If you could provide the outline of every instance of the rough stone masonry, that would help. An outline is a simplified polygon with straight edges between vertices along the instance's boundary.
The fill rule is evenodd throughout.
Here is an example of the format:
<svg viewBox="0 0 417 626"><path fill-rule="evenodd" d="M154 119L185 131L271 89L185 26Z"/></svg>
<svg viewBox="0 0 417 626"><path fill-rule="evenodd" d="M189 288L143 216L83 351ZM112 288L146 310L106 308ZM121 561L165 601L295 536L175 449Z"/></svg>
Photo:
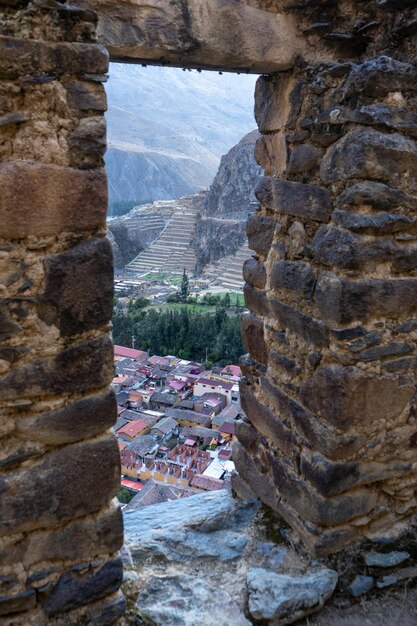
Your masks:
<svg viewBox="0 0 417 626"><path fill-rule="evenodd" d="M119 484L119 451L110 429L115 419L115 401L108 385L112 378L112 347L108 333L112 307L112 260L105 234L106 203L104 89L108 60L105 44L115 60L261 72L256 95L256 117L262 135L255 152L266 174L257 192L261 207L247 225L250 244L257 254L244 268L249 315L245 318L245 341L250 355L245 359L242 398L249 421L240 424L235 459L241 476L234 483L238 493L254 493L287 519L311 550L322 556L368 536L398 532L416 513L417 428L415 406L417 317L416 260L417 147L416 0L315 0L180 0L120 1L0 0L0 404L0 623L12 626L55 624L110 624L124 613L124 601L119 591L123 571L117 554L122 542L121 514L112 500Z"/></svg>
<svg viewBox="0 0 417 626"><path fill-rule="evenodd" d="M241 387L242 403L249 420L239 426L235 458L240 477L235 482L236 490L249 494L248 486L293 526L311 551L322 557L364 538L399 534L417 513L417 429L416 410L417 316L417 129L416 2L293 2L290 9L298 14L301 27L313 46L324 43L337 51L337 59L312 65L301 62L290 71L261 76L257 82L255 114L262 135L256 147L256 156L266 173L257 190L260 207L247 224L249 245L258 254L244 265L246 303L251 312L244 321L244 335L249 355L243 362L246 379Z"/></svg>

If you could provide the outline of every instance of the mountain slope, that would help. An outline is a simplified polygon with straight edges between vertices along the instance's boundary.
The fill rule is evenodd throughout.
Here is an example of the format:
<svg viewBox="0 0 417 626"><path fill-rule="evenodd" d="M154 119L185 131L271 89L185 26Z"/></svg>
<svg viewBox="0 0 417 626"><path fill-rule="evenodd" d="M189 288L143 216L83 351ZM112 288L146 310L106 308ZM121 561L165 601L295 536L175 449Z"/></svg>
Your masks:
<svg viewBox="0 0 417 626"><path fill-rule="evenodd" d="M186 72L171 68L142 67L120 64L111 64L110 78L106 88L109 105L107 116L109 148L106 155L109 180L110 204L116 200L134 200L138 202L148 202L153 200L175 198L207 188L215 175L221 156L254 126L253 113L253 95L256 76L219 75L212 72Z"/></svg>

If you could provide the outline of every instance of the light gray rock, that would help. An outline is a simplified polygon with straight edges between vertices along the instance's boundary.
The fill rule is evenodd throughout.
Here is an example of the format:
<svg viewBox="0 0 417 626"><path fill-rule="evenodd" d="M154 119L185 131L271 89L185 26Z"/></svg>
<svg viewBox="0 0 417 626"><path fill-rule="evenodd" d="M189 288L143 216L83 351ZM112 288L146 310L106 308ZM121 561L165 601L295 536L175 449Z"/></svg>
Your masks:
<svg viewBox="0 0 417 626"><path fill-rule="evenodd" d="M374 578L370 576L358 575L354 580L350 586L349 589L352 596L357 597L366 593L372 589L374 585Z"/></svg>
<svg viewBox="0 0 417 626"><path fill-rule="evenodd" d="M147 580L146 587L139 593L136 606L138 616L143 619L145 623L156 626L250 626L250 622L246 618L241 609L226 591L218 587L213 586L202 580L193 576L179 574L172 576L152 576Z"/></svg>
<svg viewBox="0 0 417 626"><path fill-rule="evenodd" d="M170 561L181 561L205 558L215 558L221 561L226 561L239 557L245 548L248 540L245 530L253 520L259 507L258 503L243 503L234 499L229 492L223 490L216 492L203 494L184 499L153 505L136 510L125 512L124 517L125 542L130 551L134 562L141 562L151 557L162 557Z"/></svg>
<svg viewBox="0 0 417 626"><path fill-rule="evenodd" d="M400 564L406 560L410 558L410 554L405 551L394 551L387 553L381 553L371 552L365 554L365 562L367 566L378 567L386 568L393 567Z"/></svg>
<svg viewBox="0 0 417 626"><path fill-rule="evenodd" d="M332 594L338 581L338 574L335 570L324 569L307 575L293 576L279 574L260 568L253 568L247 572L248 606L250 615L256 620L269 620L272 626L284 626L292 623L320 609Z"/></svg>
<svg viewBox="0 0 417 626"><path fill-rule="evenodd" d="M377 588L382 589L386 587L392 586L398 582L398 578L394 575L387 575L389 576L385 576L376 583Z"/></svg>

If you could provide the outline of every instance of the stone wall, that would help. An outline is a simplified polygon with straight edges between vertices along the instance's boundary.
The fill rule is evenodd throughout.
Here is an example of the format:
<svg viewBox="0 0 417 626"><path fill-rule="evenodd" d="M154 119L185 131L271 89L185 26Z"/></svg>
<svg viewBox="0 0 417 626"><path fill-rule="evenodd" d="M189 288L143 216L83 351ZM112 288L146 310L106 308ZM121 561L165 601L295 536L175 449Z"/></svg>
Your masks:
<svg viewBox="0 0 417 626"><path fill-rule="evenodd" d="M113 355L108 326L112 311L113 283L111 247L104 236L107 204L107 185L102 156L105 148L105 126L103 115L107 103L102 83L109 63L106 49L94 43L96 16L91 11L75 10L53 0L31 2L2 0L0 8L0 161L0 403L2 407L0 431L0 623L18 626L53 624L108 624L124 612L124 598L118 593L123 571L117 553L122 544L122 519L117 504L111 500L119 486L119 456L117 442L109 430L115 420L116 404L108 385L113 375Z"/></svg>
<svg viewBox="0 0 417 626"><path fill-rule="evenodd" d="M417 195L417 71L408 36L391 39L400 19L410 24L414 14L375 11L371 37L358 61L327 62L259 78L256 91L256 118L263 137L257 142L256 155L266 174L256 192L261 207L248 223L249 245L258 255L244 265L246 303L251 313L244 319L244 336L249 355L242 364L246 379L241 386L242 403L249 420L239 425L235 459L241 478L234 480L237 491L247 494L252 490L286 519L312 551L319 555L329 554L363 538L400 533L417 512L416 483L417 453L416 384L417 346L417 238L416 223ZM329 12L328 34L333 20L345 28L346 41L351 37L352 15L347 12L342 23L338 12ZM343 58L351 56L340 34L333 40ZM378 54L378 49L390 50L396 47L396 57ZM308 10L301 15L308 22Z"/></svg>

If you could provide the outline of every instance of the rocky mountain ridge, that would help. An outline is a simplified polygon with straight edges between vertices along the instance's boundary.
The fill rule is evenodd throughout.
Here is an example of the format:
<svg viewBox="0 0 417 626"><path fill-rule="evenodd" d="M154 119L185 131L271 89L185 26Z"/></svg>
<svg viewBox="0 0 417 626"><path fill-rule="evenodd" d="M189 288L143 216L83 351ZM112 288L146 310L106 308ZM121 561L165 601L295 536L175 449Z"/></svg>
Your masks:
<svg viewBox="0 0 417 626"><path fill-rule="evenodd" d="M135 207L126 215L109 220L109 236L113 246L116 268L122 268L128 264L149 246L151 253L153 241L157 246L158 240L175 212L184 210L184 206L195 214L195 228L190 229L190 245L194 250L196 258L194 270L197 275L209 264L234 254L242 247L246 240L245 223L254 203L253 190L261 173L261 169L256 163L253 155L255 143L259 135L256 130L247 135L222 158L214 181L209 190L193 196L169 201L159 201ZM184 231L178 234L184 239ZM182 267L178 267L178 271L182 271Z"/></svg>

